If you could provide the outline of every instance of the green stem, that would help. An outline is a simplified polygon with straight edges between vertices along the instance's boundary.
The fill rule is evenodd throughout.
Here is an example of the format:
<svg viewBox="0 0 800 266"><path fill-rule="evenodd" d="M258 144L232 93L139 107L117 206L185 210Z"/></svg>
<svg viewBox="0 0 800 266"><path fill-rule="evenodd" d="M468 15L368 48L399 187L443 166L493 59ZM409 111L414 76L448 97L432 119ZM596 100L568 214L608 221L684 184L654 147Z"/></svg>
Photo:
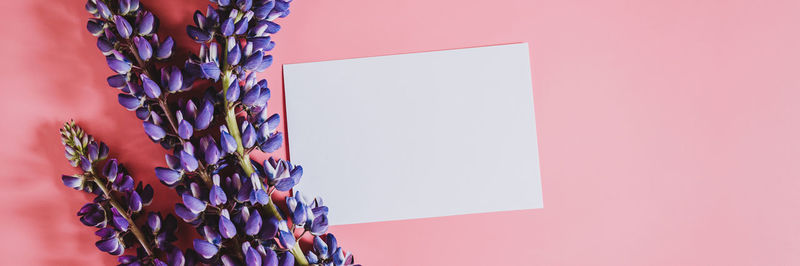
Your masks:
<svg viewBox="0 0 800 266"><path fill-rule="evenodd" d="M92 179L103 192L111 205L118 210L118 211L129 224L129 228L140 244L144 249L149 256L153 257L154 253L149 245L149 244L143 233L136 225L131 217L125 212L125 208L114 198L102 180L92 173L89 173Z"/></svg>
<svg viewBox="0 0 800 266"><path fill-rule="evenodd" d="M240 133L236 119L235 107L225 99L225 120L230 134L233 136L237 143L237 155L239 163L247 176L250 177L255 171L250 161L249 153L246 153L243 146ZM305 266L309 264L300 247L298 238L298 242L290 252L295 256L295 264L301 266ZM266 205L262 205L261 213L268 213L280 220L284 219L283 218L270 197L270 201ZM222 71L222 77L221 81L223 90L222 95L227 95L227 91L230 83L231 83L229 70Z"/></svg>

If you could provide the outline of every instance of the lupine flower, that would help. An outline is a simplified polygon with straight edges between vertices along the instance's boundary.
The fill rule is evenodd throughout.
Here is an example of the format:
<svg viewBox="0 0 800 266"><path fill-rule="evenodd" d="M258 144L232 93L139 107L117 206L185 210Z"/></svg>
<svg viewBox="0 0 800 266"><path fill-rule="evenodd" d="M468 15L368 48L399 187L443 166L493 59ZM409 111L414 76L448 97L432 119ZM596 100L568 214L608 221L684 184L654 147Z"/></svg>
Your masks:
<svg viewBox="0 0 800 266"><path fill-rule="evenodd" d="M76 213L84 225L100 228L95 233L101 238L95 244L99 250L117 256L122 255L127 248L138 246L137 256L121 256L118 260L123 264L158 264L160 252L170 249L177 249L170 243L175 240L174 231L177 227L173 223L162 227L159 213L148 213L148 222L141 226L135 223L134 217L144 214L144 207L152 203L153 191L151 186L140 183L134 188L134 182L125 169L116 159L107 159L108 149L104 144L98 143L73 122L67 122L61 130L61 140L65 147L67 159L74 165L81 164L82 174L61 176L64 184L71 188L92 193L97 196L92 202L86 204ZM126 242L125 238L135 238L136 242ZM102 170L94 168L103 164Z"/></svg>
<svg viewBox="0 0 800 266"><path fill-rule="evenodd" d="M285 198L287 209L278 208L271 197L273 191L289 191L301 180L303 169L283 160L270 159L261 164L250 160L249 152L257 149L269 153L276 151L283 144L283 134L277 131L281 117L266 110L271 93L266 80L258 80L255 73L265 70L273 63L273 57L269 53L275 45L270 36L281 29L274 20L289 15L289 0L214 0L205 13L198 11L193 16L194 24L186 27L190 38L199 44L199 53L190 55L188 60L180 67L163 62L172 55L174 40L168 36L160 43L157 31L157 17L144 10L137 0L122 0L109 6L104 1L89 0L85 8L94 16L87 25L87 30L98 38L97 46L106 57L109 67L116 73L107 79L110 86L120 91L117 101L142 120L144 131L153 141L172 151L165 156L166 166L157 167L154 172L162 183L174 189L181 199L175 206L175 215L196 228L203 238L193 240L194 250L182 251L176 248L163 249L166 260L151 260L156 265L193 265L197 262L215 265L309 265L294 233L297 226L316 236L325 236L328 227L327 210L320 199L306 200L298 193ZM151 200L153 192L135 187L131 176L121 173L118 166L111 185L122 191L129 191L128 206L137 210ZM87 223L123 228L124 212L87 207L82 216ZM175 218L161 219L161 215L148 215L147 226L154 235L158 248L173 239L162 233L174 227ZM61 181L73 188L95 191L91 183L79 176L65 176ZM211 80L213 85L200 96L183 94L199 79ZM71 156L76 166L92 168L92 156ZM136 264L138 258L121 256L120 264ZM325 265L347 260L342 256L319 264ZM113 240L103 246L117 253ZM176 105L168 101L167 97L178 97ZM97 157L102 157L102 147L96 146ZM108 173L114 172L114 166L109 165ZM342 249L334 249L333 254L340 254ZM327 254L326 259L339 257ZM220 130L205 130L213 126Z"/></svg>

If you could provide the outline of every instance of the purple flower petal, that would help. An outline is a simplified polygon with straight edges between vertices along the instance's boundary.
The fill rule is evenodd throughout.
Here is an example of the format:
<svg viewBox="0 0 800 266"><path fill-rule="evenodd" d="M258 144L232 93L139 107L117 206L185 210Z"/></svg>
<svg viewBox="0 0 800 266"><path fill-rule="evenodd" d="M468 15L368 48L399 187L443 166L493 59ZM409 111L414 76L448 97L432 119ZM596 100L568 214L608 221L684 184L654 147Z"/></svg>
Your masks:
<svg viewBox="0 0 800 266"><path fill-rule="evenodd" d="M120 74L124 74L128 73L131 69L131 64L127 62L117 59L113 56L109 56L107 59L107 63L111 69Z"/></svg>
<svg viewBox="0 0 800 266"><path fill-rule="evenodd" d="M179 122L178 129L178 134L182 139L186 139L186 140L190 139L192 135L194 130L191 124L186 120L182 120Z"/></svg>
<svg viewBox="0 0 800 266"><path fill-rule="evenodd" d="M234 79L229 86L226 93L226 100L229 102L235 102L240 96L240 88L238 80Z"/></svg>
<svg viewBox="0 0 800 266"><path fill-rule="evenodd" d="M166 133L164 129L150 122L144 120L143 125L144 129L147 135L152 139L157 141L163 139L166 135Z"/></svg>
<svg viewBox="0 0 800 266"><path fill-rule="evenodd" d="M242 133L241 137L242 139L242 143L245 148L249 148L253 146L255 144L256 138L256 133L254 127L246 121L244 121L242 125Z"/></svg>
<svg viewBox="0 0 800 266"><path fill-rule="evenodd" d="M281 133L274 133L260 146L261 150L265 152L270 153L275 151L281 147L283 143L283 138Z"/></svg>
<svg viewBox="0 0 800 266"><path fill-rule="evenodd" d="M224 216L220 216L219 225L219 229L220 233L223 237L228 239L232 238L237 235L236 234L237 232L236 227L230 219Z"/></svg>
<svg viewBox="0 0 800 266"><path fill-rule="evenodd" d="M226 131L221 131L220 140L220 144L222 148L222 151L227 154L236 152L237 147L237 143L233 136L225 130Z"/></svg>
<svg viewBox="0 0 800 266"><path fill-rule="evenodd" d="M327 258L328 254L328 246L319 236L315 236L313 242L313 249L315 253L320 255L323 260Z"/></svg>
<svg viewBox="0 0 800 266"><path fill-rule="evenodd" d="M165 59L170 57L172 53L172 49L174 45L174 41L171 37L167 37L167 38L158 48L156 52L156 58L161 59Z"/></svg>
<svg viewBox="0 0 800 266"><path fill-rule="evenodd" d="M168 85L168 90L171 92L175 92L181 89L183 85L183 76L181 71L175 66L174 65L171 69Z"/></svg>
<svg viewBox="0 0 800 266"><path fill-rule="evenodd" d="M200 66L202 73L202 77L206 79L212 79L216 81L219 77L221 72L216 62L207 62L209 63L204 63L200 65Z"/></svg>
<svg viewBox="0 0 800 266"><path fill-rule="evenodd" d="M223 36L227 37L233 34L235 29L234 26L234 17L230 17L224 21L221 25L220 28L220 32Z"/></svg>
<svg viewBox="0 0 800 266"><path fill-rule="evenodd" d="M121 244L119 240L116 238L108 238L110 239L101 240L96 242L96 247L100 250L104 252L109 252L109 253L118 249Z"/></svg>
<svg viewBox="0 0 800 266"><path fill-rule="evenodd" d="M114 182L117 176L118 170L118 163L116 159L112 159L107 161L104 167L103 172L103 176L105 176L110 182Z"/></svg>
<svg viewBox="0 0 800 266"><path fill-rule="evenodd" d="M99 36L103 33L105 28L105 24L103 21L96 19L90 19L87 24L87 29L91 34L95 36Z"/></svg>
<svg viewBox="0 0 800 266"><path fill-rule="evenodd" d="M133 31L131 24L123 17L118 15L117 15L115 16L114 17L114 21L117 31L122 38L127 39L130 37Z"/></svg>
<svg viewBox="0 0 800 266"><path fill-rule="evenodd" d="M195 213L190 210L183 204L177 203L179 204L175 204L175 214L182 219L187 222L191 222L197 219L197 218L199 214Z"/></svg>
<svg viewBox="0 0 800 266"><path fill-rule="evenodd" d="M243 66L246 70L252 71L258 68L261 63L263 56L263 52L259 50L254 53L245 59Z"/></svg>
<svg viewBox="0 0 800 266"><path fill-rule="evenodd" d="M142 210L143 205L142 200L139 194L135 191L134 190L131 194L129 201L129 208L134 212L138 212Z"/></svg>
<svg viewBox="0 0 800 266"><path fill-rule="evenodd" d="M203 130L208 127L213 117L214 111L214 106L212 102L207 99L204 103L203 108L197 116L195 123L195 128L199 130Z"/></svg>
<svg viewBox="0 0 800 266"><path fill-rule="evenodd" d="M227 61L229 65L234 65L238 64L241 58L241 50L238 44L236 44L230 49L229 49L227 57Z"/></svg>
<svg viewBox="0 0 800 266"><path fill-rule="evenodd" d="M261 256L254 248L250 247L249 247L246 252L245 257L246 265L249 266L261 266L262 260L261 261Z"/></svg>
<svg viewBox="0 0 800 266"><path fill-rule="evenodd" d="M279 114L273 114L273 115L269 117L266 121L267 125L268 125L269 131L274 131L278 126L280 122L280 118Z"/></svg>
<svg viewBox="0 0 800 266"><path fill-rule="evenodd" d="M150 228L152 232L157 233L160 231L162 223L161 222L161 218L159 214L151 212L148 216L147 223Z"/></svg>
<svg viewBox="0 0 800 266"><path fill-rule="evenodd" d="M311 228L311 233L314 235L319 235L323 234L327 231L328 227L328 220L326 215L320 215L313 220Z"/></svg>
<svg viewBox="0 0 800 266"><path fill-rule="evenodd" d="M133 39L139 56L143 61L147 61L148 60L152 57L153 51L152 47L148 41L148 40L143 37L137 36L136 35Z"/></svg>
<svg viewBox="0 0 800 266"><path fill-rule="evenodd" d="M194 239L193 244L194 248L198 254L200 254L203 258L208 259L212 258L218 251L218 247L213 244L201 239Z"/></svg>
<svg viewBox="0 0 800 266"><path fill-rule="evenodd" d="M204 158L205 162L209 165L213 165L217 163L220 158L220 152L216 145L216 143L210 143L208 147L207 147L205 151Z"/></svg>
<svg viewBox="0 0 800 266"><path fill-rule="evenodd" d="M79 190L82 189L83 185L83 178L77 177L72 176L62 175L62 182L63 182L65 186L75 189Z"/></svg>
<svg viewBox="0 0 800 266"><path fill-rule="evenodd" d="M155 23L155 17L152 13L148 12L144 12L144 14L141 18L141 19L138 23L138 33L141 35L148 35L153 32L154 27Z"/></svg>
<svg viewBox="0 0 800 266"><path fill-rule="evenodd" d="M192 172L196 170L198 167L198 162L196 158L191 154L190 154L184 150L180 152L180 155L181 165L184 170L188 172Z"/></svg>
<svg viewBox="0 0 800 266"><path fill-rule="evenodd" d="M145 94L150 98L154 98L152 99L158 98L161 94L161 89L156 82L150 79L147 75L143 74L140 75Z"/></svg>
<svg viewBox="0 0 800 266"><path fill-rule="evenodd" d="M288 249L291 250L294 246L296 242L294 236L291 232L280 230L277 235L278 241L279 246L284 249Z"/></svg>
<svg viewBox="0 0 800 266"><path fill-rule="evenodd" d="M188 209L194 213L198 214L202 212L206 209L206 203L199 199L192 196L188 194L183 194L182 198L185 205Z"/></svg>
<svg viewBox="0 0 800 266"><path fill-rule="evenodd" d="M262 224L262 219L258 211L254 210L250 215L249 219L247 221L245 226L245 230L246 234L251 235L256 235L261 230Z"/></svg>
<svg viewBox="0 0 800 266"><path fill-rule="evenodd" d="M209 194L209 200L212 205L217 206L224 204L227 202L227 197L223 189L218 185L214 185L210 191Z"/></svg>
<svg viewBox="0 0 800 266"><path fill-rule="evenodd" d="M177 171L168 168L158 167L155 170L157 176L161 181L170 186L171 186L177 183L181 178L181 173Z"/></svg>
<svg viewBox="0 0 800 266"><path fill-rule="evenodd" d="M211 39L211 35L207 32L197 27L193 26L187 26L187 33L191 39L198 43L203 43L207 42Z"/></svg>
<svg viewBox="0 0 800 266"><path fill-rule="evenodd" d="M107 79L109 86L116 88L122 88L126 86L128 81L126 75L112 75L114 76L109 76Z"/></svg>

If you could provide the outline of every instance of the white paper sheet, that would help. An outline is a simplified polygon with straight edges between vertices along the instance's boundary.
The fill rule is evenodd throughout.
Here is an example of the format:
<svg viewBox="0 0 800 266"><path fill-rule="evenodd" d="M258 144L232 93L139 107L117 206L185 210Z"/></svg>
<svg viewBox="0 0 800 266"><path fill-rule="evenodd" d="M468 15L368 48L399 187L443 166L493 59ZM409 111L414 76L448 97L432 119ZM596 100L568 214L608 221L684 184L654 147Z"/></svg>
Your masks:
<svg viewBox="0 0 800 266"><path fill-rule="evenodd" d="M304 165L304 176L297 189L305 194L321 195L330 209L329 220L331 224L347 224L538 208L543 208L528 47L527 43L464 49L285 65L284 72L289 147L292 163Z"/></svg>

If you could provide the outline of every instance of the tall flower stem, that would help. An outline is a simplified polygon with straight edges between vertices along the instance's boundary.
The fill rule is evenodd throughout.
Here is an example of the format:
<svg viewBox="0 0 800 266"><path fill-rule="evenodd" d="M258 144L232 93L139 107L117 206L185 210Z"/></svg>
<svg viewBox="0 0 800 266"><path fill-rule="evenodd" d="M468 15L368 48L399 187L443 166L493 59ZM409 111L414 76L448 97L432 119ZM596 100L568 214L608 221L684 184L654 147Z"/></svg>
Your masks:
<svg viewBox="0 0 800 266"><path fill-rule="evenodd" d="M235 106L232 106L225 98L225 120L230 134L233 136L237 143L237 156L239 159L239 163L247 176L251 176L255 171L250 161L249 153L246 153L242 144L241 135L236 118ZM305 266L309 264L301 249L298 242L290 252L294 255L295 259L296 265ZM266 205L262 205L262 211L272 214L272 216L280 220L283 219L271 198ZM223 91L222 95L227 95L227 91L231 81L230 78L231 73L228 69L222 72L222 85Z"/></svg>
<svg viewBox="0 0 800 266"><path fill-rule="evenodd" d="M131 217L124 211L125 209L113 196L102 180L95 175L93 170L92 172L88 173L96 185L102 190L105 196L108 200L112 207L116 208L117 210L124 219L126 219L129 224L129 228L140 244L144 249L149 256L153 257L154 253L150 245L142 231L136 225Z"/></svg>

